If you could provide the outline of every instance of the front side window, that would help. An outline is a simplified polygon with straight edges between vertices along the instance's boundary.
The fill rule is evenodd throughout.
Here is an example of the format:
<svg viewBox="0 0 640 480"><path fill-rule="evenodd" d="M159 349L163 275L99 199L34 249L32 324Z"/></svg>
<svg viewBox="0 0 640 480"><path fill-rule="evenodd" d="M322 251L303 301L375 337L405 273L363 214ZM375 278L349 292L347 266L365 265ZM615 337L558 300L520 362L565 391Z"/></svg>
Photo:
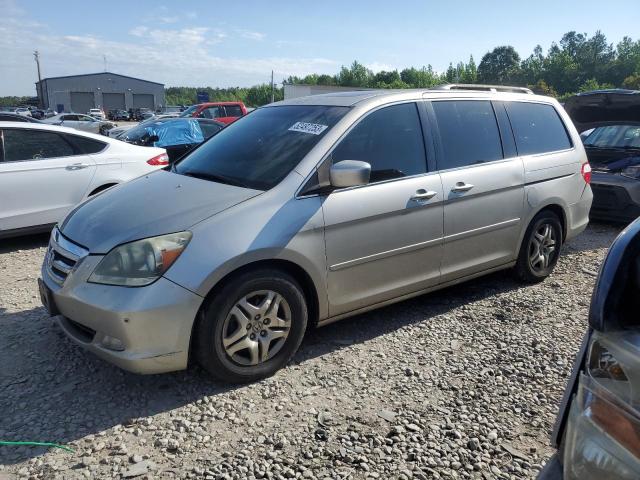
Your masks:
<svg viewBox="0 0 640 480"><path fill-rule="evenodd" d="M636 125L612 125L595 128L584 141L585 147L606 148L616 148L623 149L640 148L640 126Z"/></svg>
<svg viewBox="0 0 640 480"><path fill-rule="evenodd" d="M514 134L518 154L522 156L546 153L563 150L571 148L572 144L563 123L554 107L548 104L521 102L504 102Z"/></svg>
<svg viewBox="0 0 640 480"><path fill-rule="evenodd" d="M416 103L405 103L382 108L368 115L353 128L334 150L331 156L333 164L343 160L355 160L367 162L371 165L371 171L370 182L374 182L414 175L426 172L426 158L422 130Z"/></svg>
<svg viewBox="0 0 640 480"><path fill-rule="evenodd" d="M443 158L438 161L438 168L442 170L473 165L503 159L503 153L499 130L494 111L490 101L470 100L457 100L453 101L436 101L432 103L436 118L442 146Z"/></svg>
<svg viewBox="0 0 640 480"><path fill-rule="evenodd" d="M78 119L78 115L64 115L62 118L63 121L77 121Z"/></svg>
<svg viewBox="0 0 640 480"><path fill-rule="evenodd" d="M6 129L2 131L4 147L4 162L14 161L37 160L70 156L74 155L74 150L71 144L64 140L59 134L51 132L27 129Z"/></svg>
<svg viewBox="0 0 640 480"><path fill-rule="evenodd" d="M209 107L205 109L198 115L199 118L203 118L212 119L222 117L223 115L221 112L221 108L219 107Z"/></svg>
<svg viewBox="0 0 640 480"><path fill-rule="evenodd" d="M318 142L348 111L349 107L294 105L262 108L232 123L176 164L173 171L179 174L260 190L268 190L276 185L289 174Z"/></svg>

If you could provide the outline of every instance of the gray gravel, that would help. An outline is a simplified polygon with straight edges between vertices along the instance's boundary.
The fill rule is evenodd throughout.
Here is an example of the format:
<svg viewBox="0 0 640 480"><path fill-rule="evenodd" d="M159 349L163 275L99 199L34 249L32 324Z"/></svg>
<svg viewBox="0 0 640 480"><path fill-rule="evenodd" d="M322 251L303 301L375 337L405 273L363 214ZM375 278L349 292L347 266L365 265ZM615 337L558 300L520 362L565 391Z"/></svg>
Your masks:
<svg viewBox="0 0 640 480"><path fill-rule="evenodd" d="M586 327L586 316L596 272L619 228L596 223L565 248L555 274L542 284L523 287L503 272L350 319L309 333L292 364L268 380L238 388L213 383L199 367L173 374L142 376L126 373L81 350L66 339L40 306L36 284L47 236L0 242L0 440L26 440L64 443L75 450L73 454L54 449L23 447L0 447L0 478L92 478L321 479L534 478L550 454L549 436L572 362Z"/></svg>

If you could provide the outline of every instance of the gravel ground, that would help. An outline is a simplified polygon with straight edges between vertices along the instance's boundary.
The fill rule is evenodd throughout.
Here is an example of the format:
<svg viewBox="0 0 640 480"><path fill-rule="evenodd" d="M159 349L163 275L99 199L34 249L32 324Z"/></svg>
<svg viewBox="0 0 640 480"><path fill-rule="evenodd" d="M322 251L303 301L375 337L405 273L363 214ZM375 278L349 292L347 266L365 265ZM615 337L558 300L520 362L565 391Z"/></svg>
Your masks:
<svg viewBox="0 0 640 480"><path fill-rule="evenodd" d="M270 379L237 388L214 383L198 367L174 374L142 376L126 373L88 354L67 340L40 306L36 284L47 236L0 242L0 439L60 442L74 448L74 453L39 447L0 447L0 478L145 478L270 479L304 478L319 479L534 478L551 453L549 438L561 396L586 325L586 317L596 272L619 228L596 223L566 247L554 275L536 286L522 286L503 272L359 316L309 333L292 363Z"/></svg>

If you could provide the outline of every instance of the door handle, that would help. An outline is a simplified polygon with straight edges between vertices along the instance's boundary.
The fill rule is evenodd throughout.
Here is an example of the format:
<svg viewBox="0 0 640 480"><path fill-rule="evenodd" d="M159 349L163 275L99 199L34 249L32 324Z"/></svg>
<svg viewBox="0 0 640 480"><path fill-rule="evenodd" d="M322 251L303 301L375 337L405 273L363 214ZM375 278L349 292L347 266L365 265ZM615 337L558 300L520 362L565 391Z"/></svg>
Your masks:
<svg viewBox="0 0 640 480"><path fill-rule="evenodd" d="M82 169L87 168L91 165L87 164L81 163L73 163L75 164L70 164L66 166L66 169L69 170L78 170Z"/></svg>
<svg viewBox="0 0 640 480"><path fill-rule="evenodd" d="M411 198L411 199L420 201L423 200L428 200L436 196L438 192L434 191L428 191L424 189L418 189L415 193Z"/></svg>
<svg viewBox="0 0 640 480"><path fill-rule="evenodd" d="M466 192L472 189L475 186L472 184L468 184L464 182L457 182L454 187L452 187L451 191L459 193L460 192Z"/></svg>

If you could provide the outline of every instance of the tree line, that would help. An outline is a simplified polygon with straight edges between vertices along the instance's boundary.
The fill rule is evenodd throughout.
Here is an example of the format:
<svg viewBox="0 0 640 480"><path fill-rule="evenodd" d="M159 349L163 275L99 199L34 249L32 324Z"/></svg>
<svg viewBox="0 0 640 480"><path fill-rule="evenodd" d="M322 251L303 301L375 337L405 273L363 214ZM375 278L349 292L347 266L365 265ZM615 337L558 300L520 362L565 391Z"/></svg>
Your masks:
<svg viewBox="0 0 640 480"><path fill-rule="evenodd" d="M484 55L477 66L472 55L467 62L450 63L447 71L437 74L430 65L419 68L411 67L400 70L373 72L357 61L348 67L343 66L335 76L311 74L304 77L290 77L285 81L294 84L332 85L371 88L427 88L446 83L489 84L527 86L539 93L564 99L579 92L609 88L640 89L640 41L625 36L617 45L610 44L600 30L590 37L585 33L572 31L563 35L559 42L554 42L545 54L541 46L536 46L532 54L523 59L512 46L499 46Z"/></svg>
<svg viewBox="0 0 640 480"><path fill-rule="evenodd" d="M570 31L563 35L559 42L554 42L545 54L539 44L528 57L522 59L513 46L499 46L484 55L477 66L472 55L467 62L450 63L445 72L437 73L430 64L420 68L410 67L400 70L382 71L375 73L356 60L349 66L343 66L336 75L310 74L303 77L290 76L283 83L370 88L427 88L446 83L474 83L528 86L538 93L564 99L579 92L608 88L640 89L640 41L625 37L615 45L608 42L605 35L598 30L592 37L585 33ZM242 101L248 106L257 107L271 102L271 84L262 84L249 87L216 88L208 87L169 87L165 89L166 105L191 105L197 102L197 92L206 90L211 101ZM37 104L37 97L0 97L0 106ZM284 96L283 87L274 89L274 100L282 100Z"/></svg>

